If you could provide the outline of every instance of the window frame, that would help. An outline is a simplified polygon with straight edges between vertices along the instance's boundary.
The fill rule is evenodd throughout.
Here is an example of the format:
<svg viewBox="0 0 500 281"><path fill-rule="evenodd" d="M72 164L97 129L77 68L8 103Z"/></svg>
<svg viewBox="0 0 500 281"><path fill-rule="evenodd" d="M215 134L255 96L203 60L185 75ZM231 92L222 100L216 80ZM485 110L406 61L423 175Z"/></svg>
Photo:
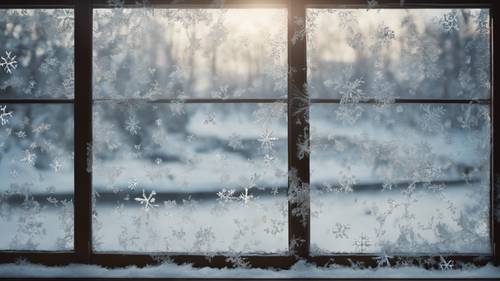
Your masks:
<svg viewBox="0 0 500 281"><path fill-rule="evenodd" d="M0 99L0 103L74 103L74 249L70 251L0 251L0 263L11 263L24 259L30 262L53 266L73 263L92 264L109 267L140 266L155 264L166 258L178 264L191 263L195 266L206 266L220 268L233 266L224 255L217 255L209 259L202 255L191 255L187 253L144 254L105 252L93 252L92 247L92 175L87 163L91 163L92 125L92 41L93 9L109 7L106 0L3 0L0 4L0 8L69 8L74 9L74 63L75 91L73 100ZM339 103L334 99L310 99L306 90L307 77L306 40L304 27L297 24L293 19L300 18L305 19L307 8L356 8L367 9L367 0L226 0L223 7L282 7L288 10L288 95L286 99L230 99L222 100L206 99L186 100L186 102L265 102L280 101L287 102L288 110L288 169L295 168L305 194L305 199L309 200L309 189L310 175L308 154L299 160L296 149L304 131L309 131L309 118L308 113L310 103ZM456 262L470 262L480 266L492 261L496 266L500 265L500 216L494 212L500 209L500 127L500 98L494 98L500 93L496 86L500 71L500 55L496 55L496 49L500 54L500 35L495 31L500 29L500 2L492 0L408 0L404 1L392 0L378 0L377 8L490 8L491 84L491 95L489 100L458 100L420 99L412 100L396 99L394 103L490 103L491 123L490 229L492 250L491 255L451 255L445 257ZM310 216L307 217L304 226L302 219L292 215L291 210L298 204L288 201L288 233L289 255L251 255L243 256L253 267L264 268L288 268L299 260L304 260L321 266L329 264L334 256L336 264L349 266L353 262L361 262L367 266L376 266L375 254L337 254L318 256L310 256ZM220 8L210 0L148 0L149 4L154 7L205 8ZM125 0L125 6L136 7L135 1ZM292 39L299 31L301 35L293 45ZM303 243L289 243L295 239L303 240ZM407 256L416 262L419 256ZM439 262L439 255L430 257ZM291 192L289 176L288 195ZM305 104L308 110L302 110ZM402 257L397 255L393 259Z"/></svg>

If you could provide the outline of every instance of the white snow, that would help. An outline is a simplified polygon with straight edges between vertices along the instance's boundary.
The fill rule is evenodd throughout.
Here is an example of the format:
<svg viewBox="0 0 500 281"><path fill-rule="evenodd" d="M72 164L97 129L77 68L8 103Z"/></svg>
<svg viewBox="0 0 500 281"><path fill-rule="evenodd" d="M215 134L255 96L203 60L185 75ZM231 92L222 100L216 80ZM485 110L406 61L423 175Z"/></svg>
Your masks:
<svg viewBox="0 0 500 281"><path fill-rule="evenodd" d="M465 269L444 271L436 270L428 270L412 266L392 268L362 269L355 269L347 267L320 267L300 261L288 270L264 269L248 269L240 268L234 269L194 268L190 265L177 265L168 263L140 268L133 266L122 268L110 269L94 265L73 264L59 267L50 267L26 263L0 265L0 277L7 277L105 277L144 277L183 278L256 278L342 278L361 278L365 277L374 278L486 278L500 278L500 268L489 264L482 267L473 267Z"/></svg>

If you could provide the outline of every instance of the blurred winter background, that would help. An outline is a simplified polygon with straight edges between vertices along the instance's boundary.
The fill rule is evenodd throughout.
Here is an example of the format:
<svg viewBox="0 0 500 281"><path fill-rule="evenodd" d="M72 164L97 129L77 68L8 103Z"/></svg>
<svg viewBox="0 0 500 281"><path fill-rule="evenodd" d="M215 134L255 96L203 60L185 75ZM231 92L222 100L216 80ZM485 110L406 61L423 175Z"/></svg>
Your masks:
<svg viewBox="0 0 500 281"><path fill-rule="evenodd" d="M98 251L277 253L288 251L287 187L288 169L286 104L276 100L287 96L287 15L285 9L118 9L94 9L93 92L93 143L89 150L93 156L94 248ZM489 190L490 124L488 100L480 104L394 104L394 99L490 99L489 10L397 10L308 9L306 24L295 18L294 23L307 29L310 98L339 99L339 103L311 104L311 132L306 132L302 148L307 148L309 133L312 150L302 149L302 154L311 153L311 232L314 252L489 253ZM0 249L72 249L73 137L73 105L0 105L5 107L5 121L0 128L0 205ZM73 19L71 10L0 10L0 56L7 58L6 51L16 56L17 66L10 72L0 68L0 98L72 99L73 95ZM234 98L263 99L257 103L228 102ZM218 99L216 104L197 99ZM373 104L359 103L373 98Z"/></svg>

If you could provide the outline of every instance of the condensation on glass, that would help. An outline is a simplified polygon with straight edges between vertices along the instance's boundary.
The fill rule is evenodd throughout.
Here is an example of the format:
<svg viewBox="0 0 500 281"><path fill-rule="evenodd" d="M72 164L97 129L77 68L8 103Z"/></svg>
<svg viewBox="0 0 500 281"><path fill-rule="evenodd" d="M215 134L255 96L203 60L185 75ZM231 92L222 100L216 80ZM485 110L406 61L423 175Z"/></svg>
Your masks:
<svg viewBox="0 0 500 281"><path fill-rule="evenodd" d="M221 99L232 98L273 98L286 96L286 14L284 10L224 9L158 9L150 10L116 9L112 10L96 9L94 13L94 36L93 175L94 216L93 231L93 246L96 251L159 252L179 252L192 254L235 253L282 253L288 250L288 205L286 192L288 175L286 103L190 103L187 98Z"/></svg>
<svg viewBox="0 0 500 281"><path fill-rule="evenodd" d="M144 98L149 99L172 98L181 100L187 98L286 98L287 85L286 10L282 9L94 9L94 98Z"/></svg>
<svg viewBox="0 0 500 281"><path fill-rule="evenodd" d="M73 188L74 184L73 165L73 105L0 105L0 184L0 227L2 231L0 238L0 249L15 250L60 250L73 248ZM8 122L2 126L2 113Z"/></svg>
<svg viewBox="0 0 500 281"><path fill-rule="evenodd" d="M67 9L0 9L0 98L19 99L23 98L64 99L72 99L74 95L74 38L74 19L73 10Z"/></svg>
<svg viewBox="0 0 500 281"><path fill-rule="evenodd" d="M73 104L21 104L0 102L0 229L0 250L73 250L73 199L74 179L73 156ZM73 10L63 9L40 10L2 9L0 13L0 99L73 99Z"/></svg>
<svg viewBox="0 0 500 281"><path fill-rule="evenodd" d="M489 99L490 95L490 58L489 9L389 9L385 10L309 9L307 15L309 90L313 98L336 99L335 103L311 104L311 241L314 254L331 253L443 254L448 253L490 253L490 231L489 227L491 127ZM439 99L441 103L394 103L396 99ZM446 103L449 99L464 100L462 104ZM484 99L484 104L473 104L466 101Z"/></svg>

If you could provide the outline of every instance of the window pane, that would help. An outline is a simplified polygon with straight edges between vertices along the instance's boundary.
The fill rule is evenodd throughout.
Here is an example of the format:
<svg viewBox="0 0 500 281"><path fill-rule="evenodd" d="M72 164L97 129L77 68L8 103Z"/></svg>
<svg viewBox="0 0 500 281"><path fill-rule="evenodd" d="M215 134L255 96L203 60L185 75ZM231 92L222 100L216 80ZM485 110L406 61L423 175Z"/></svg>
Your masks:
<svg viewBox="0 0 500 281"><path fill-rule="evenodd" d="M453 104L396 104L384 106L367 105L313 104L311 111L311 130L312 150L311 154L312 216L311 234L315 252L334 252L363 253L383 252L392 253L490 253L489 224L490 180L490 117L488 105ZM357 118L347 123L343 117L348 114Z"/></svg>
<svg viewBox="0 0 500 281"><path fill-rule="evenodd" d="M151 99L166 98L280 98L286 96L287 76L286 9L95 9L94 17L94 98L147 98Z"/></svg>
<svg viewBox="0 0 500 281"><path fill-rule="evenodd" d="M0 98L42 98L46 99L55 98L73 98L74 86L74 70L73 59L74 55L73 44L74 19L73 10L65 9L22 9L0 9Z"/></svg>
<svg viewBox="0 0 500 281"><path fill-rule="evenodd" d="M73 188L74 184L73 159L73 105L0 105L0 228L3 232L0 236L0 250L65 250L73 248Z"/></svg>
<svg viewBox="0 0 500 281"><path fill-rule="evenodd" d="M374 98L383 103L397 98L464 99L487 99L490 95L490 52L489 9L484 9L307 9L309 90L312 98L336 98L346 102L356 101L365 98Z"/></svg>
<svg viewBox="0 0 500 281"><path fill-rule="evenodd" d="M99 251L119 250L125 251L172 252L204 253L213 252L283 252L287 250L287 143L286 104L279 103L261 104L183 104L175 102L171 104L96 102L94 106L94 156L93 185L95 197L94 248Z"/></svg>

